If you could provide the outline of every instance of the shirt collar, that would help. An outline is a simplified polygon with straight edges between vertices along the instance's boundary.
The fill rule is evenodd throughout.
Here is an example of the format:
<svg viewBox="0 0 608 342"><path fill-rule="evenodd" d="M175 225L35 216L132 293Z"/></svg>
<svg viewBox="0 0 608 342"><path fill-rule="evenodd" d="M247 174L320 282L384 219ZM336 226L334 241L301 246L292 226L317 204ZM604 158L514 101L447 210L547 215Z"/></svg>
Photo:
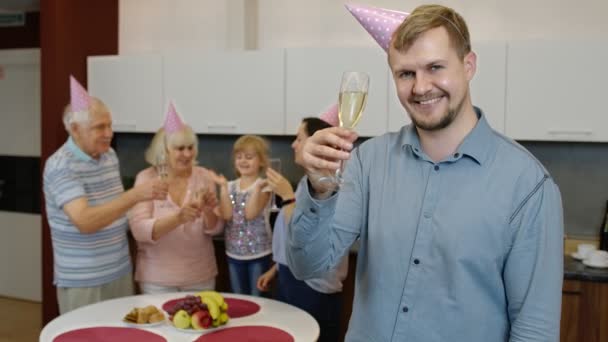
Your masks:
<svg viewBox="0 0 608 342"><path fill-rule="evenodd" d="M80 148L75 142L71 136L68 139L67 143L67 147L77 158L82 160L83 161L94 161L94 159L83 151Z"/></svg>
<svg viewBox="0 0 608 342"><path fill-rule="evenodd" d="M494 133L487 121L485 116L480 108L474 107L475 112L478 117L478 122L465 138L458 148L456 152L464 156L468 156L474 160L480 165L489 159L489 157L494 146L492 137ZM420 140L414 125L410 124L403 127L401 131L401 147L410 146L415 151L421 151Z"/></svg>

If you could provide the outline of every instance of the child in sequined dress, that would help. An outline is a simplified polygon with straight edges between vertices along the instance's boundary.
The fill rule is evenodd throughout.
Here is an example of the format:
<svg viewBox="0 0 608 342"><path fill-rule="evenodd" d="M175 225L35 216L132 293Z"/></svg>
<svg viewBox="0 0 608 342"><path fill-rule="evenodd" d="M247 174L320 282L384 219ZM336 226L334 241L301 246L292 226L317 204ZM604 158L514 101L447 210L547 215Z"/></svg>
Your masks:
<svg viewBox="0 0 608 342"><path fill-rule="evenodd" d="M228 182L223 176L217 176L220 187L220 203L221 213L226 223L225 230L225 241L231 287L234 293L247 294L260 296L261 292L256 285L257 279L270 267L272 250L271 246L272 236L269 221L269 215L271 192L264 192L260 176L268 165L268 145L265 140L258 136L252 135L244 135L235 142L233 149L233 158L237 179Z"/></svg>

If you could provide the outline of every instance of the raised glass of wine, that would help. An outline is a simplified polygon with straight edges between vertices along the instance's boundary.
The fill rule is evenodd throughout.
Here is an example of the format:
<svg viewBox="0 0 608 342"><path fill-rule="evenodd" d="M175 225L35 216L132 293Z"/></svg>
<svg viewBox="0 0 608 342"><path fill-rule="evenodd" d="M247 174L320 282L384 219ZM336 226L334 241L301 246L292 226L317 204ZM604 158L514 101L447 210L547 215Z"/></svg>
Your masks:
<svg viewBox="0 0 608 342"><path fill-rule="evenodd" d="M340 127L354 129L360 120L366 104L369 84L369 76L366 72L352 71L343 72L340 88L338 114ZM344 189L345 181L344 183L343 174L346 161L342 161L339 168L335 172L334 176L327 180L337 184L340 188Z"/></svg>

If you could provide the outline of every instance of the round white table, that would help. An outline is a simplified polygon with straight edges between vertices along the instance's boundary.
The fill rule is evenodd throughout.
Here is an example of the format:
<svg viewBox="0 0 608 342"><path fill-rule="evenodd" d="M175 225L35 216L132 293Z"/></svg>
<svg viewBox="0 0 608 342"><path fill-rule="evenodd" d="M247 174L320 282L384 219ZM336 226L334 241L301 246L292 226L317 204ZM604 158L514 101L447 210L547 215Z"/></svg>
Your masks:
<svg viewBox="0 0 608 342"><path fill-rule="evenodd" d="M228 293L222 293L226 297L248 300L257 303L261 309L255 314L245 317L230 319L228 323L220 328L209 330L204 330L199 333L181 332L167 323L144 329L162 336L169 342L194 341L199 335L227 327L251 325L264 325L281 329L291 334L297 342L313 342L317 340L320 332L318 323L310 314L296 307L275 300L251 296ZM121 320L133 307L144 307L148 305L154 305L160 309L165 302L172 299L181 298L193 293L182 292L168 294L131 296L109 300L85 306L59 316L47 324L42 330L39 342L52 342L54 338L62 333L75 329L99 326L109 326L124 327L128 325Z"/></svg>

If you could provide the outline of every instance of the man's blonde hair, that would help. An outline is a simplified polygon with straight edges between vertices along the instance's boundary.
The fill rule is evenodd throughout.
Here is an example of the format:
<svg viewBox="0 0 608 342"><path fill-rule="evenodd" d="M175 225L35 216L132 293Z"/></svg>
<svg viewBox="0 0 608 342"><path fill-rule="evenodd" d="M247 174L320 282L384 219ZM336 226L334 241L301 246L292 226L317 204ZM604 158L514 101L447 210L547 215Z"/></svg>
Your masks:
<svg viewBox="0 0 608 342"><path fill-rule="evenodd" d="M444 27L448 34L452 46L456 51L459 57L463 59L471 50L470 35L465 20L455 11L451 8L440 5L421 5L412 12L397 29L394 33L391 42L392 46L398 51L406 51L416 40L419 36L429 30L439 27Z"/></svg>

